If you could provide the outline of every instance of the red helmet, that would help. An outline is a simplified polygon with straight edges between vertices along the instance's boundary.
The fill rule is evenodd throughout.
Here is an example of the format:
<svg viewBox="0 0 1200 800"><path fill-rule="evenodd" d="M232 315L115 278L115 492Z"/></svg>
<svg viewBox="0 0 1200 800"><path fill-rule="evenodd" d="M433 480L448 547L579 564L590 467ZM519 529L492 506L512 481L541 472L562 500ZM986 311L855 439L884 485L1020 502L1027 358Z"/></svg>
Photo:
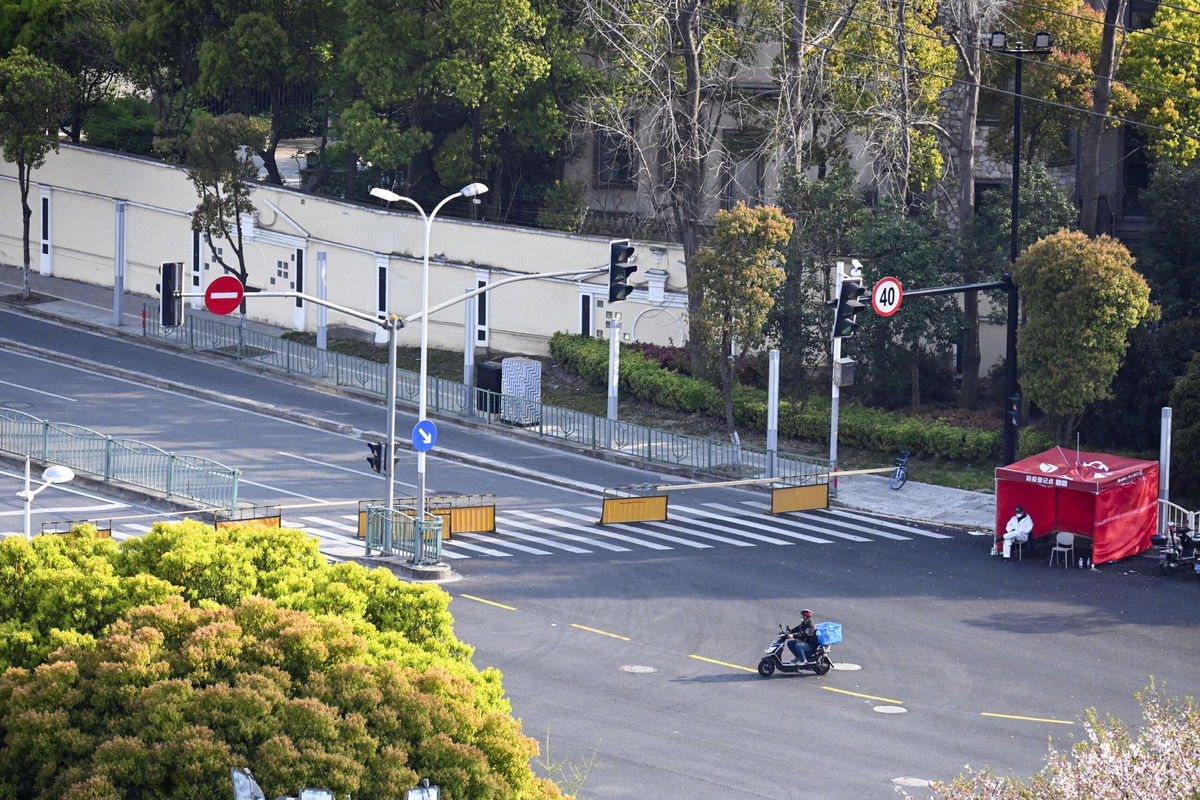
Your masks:
<svg viewBox="0 0 1200 800"><path fill-rule="evenodd" d="M803 609L801 612L802 616L807 618L813 616L813 612L811 610L807 609Z"/></svg>

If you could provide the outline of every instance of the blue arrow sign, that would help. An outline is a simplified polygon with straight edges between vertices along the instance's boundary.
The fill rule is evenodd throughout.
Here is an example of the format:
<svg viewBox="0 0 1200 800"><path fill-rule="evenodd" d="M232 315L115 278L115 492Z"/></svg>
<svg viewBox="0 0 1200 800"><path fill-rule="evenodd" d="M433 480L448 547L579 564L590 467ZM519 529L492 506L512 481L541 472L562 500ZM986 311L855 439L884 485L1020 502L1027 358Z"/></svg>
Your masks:
<svg viewBox="0 0 1200 800"><path fill-rule="evenodd" d="M431 420L423 419L418 422L414 427L412 433L412 442L414 449L418 452L424 452L433 448L437 440L437 427Z"/></svg>

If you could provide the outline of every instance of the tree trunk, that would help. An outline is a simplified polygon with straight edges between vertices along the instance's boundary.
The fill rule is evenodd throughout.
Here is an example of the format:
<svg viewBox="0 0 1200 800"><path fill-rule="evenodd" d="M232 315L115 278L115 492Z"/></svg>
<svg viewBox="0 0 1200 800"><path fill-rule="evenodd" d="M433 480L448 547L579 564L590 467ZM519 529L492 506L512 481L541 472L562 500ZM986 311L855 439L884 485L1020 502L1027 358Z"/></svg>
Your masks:
<svg viewBox="0 0 1200 800"><path fill-rule="evenodd" d="M1092 238L1097 235L1098 188L1100 140L1111 97L1111 86L1115 65L1116 30L1126 4L1126 0L1108 0L1102 33L1100 59L1097 71L1092 111L1086 126L1079 180L1081 208L1080 229Z"/></svg>
<svg viewBox="0 0 1200 800"><path fill-rule="evenodd" d="M672 187L672 204L675 220L683 251L688 288L689 334L688 349L693 374L703 374L704 359L699 322L702 295L697 289L698 283L694 270L694 257L699 249L699 203L702 196L705 155L701 140L702 113L701 80L699 45L695 38L696 16L699 0L688 0L686 7L680 9L678 29L681 35L685 77L685 84L678 100L679 107L675 114L682 143L681 152L680 180L676 180Z"/></svg>
<svg viewBox="0 0 1200 800"><path fill-rule="evenodd" d="M31 264L30 243L30 226L32 211L28 202L28 197L30 185L31 169L23 160L17 159L19 190L22 209L23 277L22 300L29 300L32 296L30 281Z"/></svg>
<svg viewBox="0 0 1200 800"><path fill-rule="evenodd" d="M787 107L789 130L789 137L785 144L784 160L793 165L799 174L803 168L802 148L801 143L806 129L805 120L808 114L805 108L803 87L804 49L808 9L806 0L795 0L792 4L792 14L790 22L790 33L785 45L786 81L785 89L788 97Z"/></svg>
<svg viewBox="0 0 1200 800"><path fill-rule="evenodd" d="M920 349L915 347L912 352L911 373L910 404L914 412L918 410L921 404L920 385Z"/></svg>
<svg viewBox="0 0 1200 800"><path fill-rule="evenodd" d="M979 47L965 47L960 51L968 81L965 92L959 140L959 162L960 178L958 215L960 236L973 221L975 186L974 176L975 156L975 138L977 123L979 88ZM978 407L978 380L981 358L979 335L979 304L978 291L964 292L965 339L963 344L962 377L960 404L972 409ZM963 275L966 284L980 280L973 268ZM977 28L965 34L975 42L979 41L979 32Z"/></svg>
<svg viewBox="0 0 1200 800"><path fill-rule="evenodd" d="M346 154L345 167L345 173L343 197L346 199L355 199L358 193L357 186L357 168L358 154L348 149Z"/></svg>

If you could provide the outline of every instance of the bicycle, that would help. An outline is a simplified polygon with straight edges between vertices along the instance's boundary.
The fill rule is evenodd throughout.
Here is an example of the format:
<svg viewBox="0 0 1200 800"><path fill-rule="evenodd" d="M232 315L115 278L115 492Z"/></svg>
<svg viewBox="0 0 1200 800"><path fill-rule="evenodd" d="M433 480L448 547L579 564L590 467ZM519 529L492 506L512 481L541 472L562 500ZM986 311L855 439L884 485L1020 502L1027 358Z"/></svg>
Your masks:
<svg viewBox="0 0 1200 800"><path fill-rule="evenodd" d="M907 475L910 451L905 450L903 455L895 459L896 466L889 475L888 480L890 488L894 490L898 490L907 482Z"/></svg>

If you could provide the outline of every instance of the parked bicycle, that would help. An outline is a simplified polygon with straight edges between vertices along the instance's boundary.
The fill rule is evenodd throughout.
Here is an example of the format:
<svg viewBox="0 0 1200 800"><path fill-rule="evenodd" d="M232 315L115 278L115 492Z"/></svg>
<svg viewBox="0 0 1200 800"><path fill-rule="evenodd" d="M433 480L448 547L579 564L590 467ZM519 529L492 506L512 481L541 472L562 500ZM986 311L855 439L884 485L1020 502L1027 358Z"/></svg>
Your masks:
<svg viewBox="0 0 1200 800"><path fill-rule="evenodd" d="M898 490L907 482L907 475L910 451L905 450L901 456L895 459L896 466L889 475L889 486L894 490Z"/></svg>

